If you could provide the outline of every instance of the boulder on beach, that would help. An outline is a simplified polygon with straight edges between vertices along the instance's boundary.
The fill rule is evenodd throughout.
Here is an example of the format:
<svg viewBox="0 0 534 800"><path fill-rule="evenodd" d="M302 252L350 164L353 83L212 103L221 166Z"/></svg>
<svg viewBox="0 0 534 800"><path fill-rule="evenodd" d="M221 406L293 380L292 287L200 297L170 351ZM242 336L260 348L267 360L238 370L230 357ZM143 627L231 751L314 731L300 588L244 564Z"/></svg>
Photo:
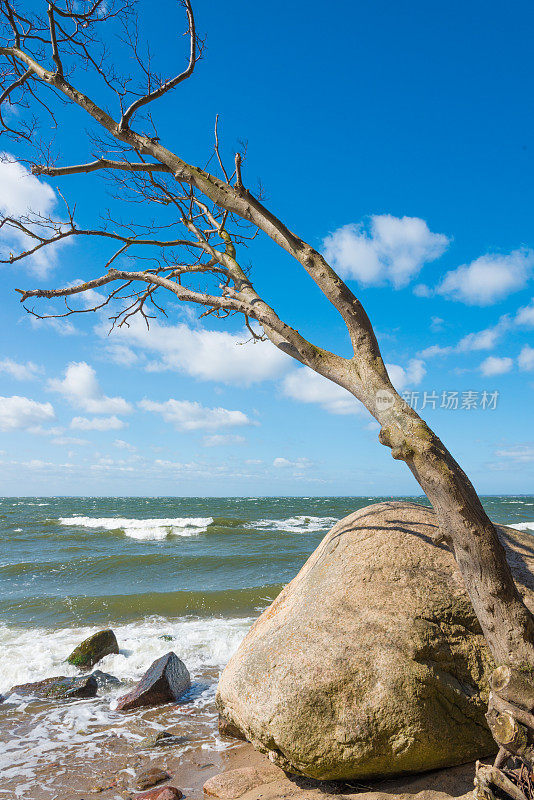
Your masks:
<svg viewBox="0 0 534 800"><path fill-rule="evenodd" d="M86 639L77 646L67 658L67 662L83 670L91 669L95 664L107 655L119 653L118 643L115 634L110 628L96 633Z"/></svg>
<svg viewBox="0 0 534 800"><path fill-rule="evenodd" d="M246 741L246 737L238 727L230 721L220 714L218 716L218 730L221 735L226 737L233 738L241 740Z"/></svg>
<svg viewBox="0 0 534 800"><path fill-rule="evenodd" d="M59 699L88 698L96 696L98 688L97 680L92 675L85 677L70 677L60 676L48 678L37 682L14 686L11 691L20 695L32 695L38 697L50 699Z"/></svg>
<svg viewBox="0 0 534 800"><path fill-rule="evenodd" d="M178 658L174 652L170 652L154 661L137 685L131 692L119 698L117 708L124 711L145 706L153 706L176 701L190 688L191 683L189 673L184 663Z"/></svg>
<svg viewBox="0 0 534 800"><path fill-rule="evenodd" d="M241 730L249 741L274 763L291 773L326 780L366 779L412 773L463 763L492 754L496 748L485 720L488 676L494 666L453 556L446 546L432 542L438 528L432 509L410 502L385 502L359 510L336 524L293 580L258 619L221 675L217 696L218 711ZM534 541L530 534L498 527L515 578L530 608L534 609Z"/></svg>

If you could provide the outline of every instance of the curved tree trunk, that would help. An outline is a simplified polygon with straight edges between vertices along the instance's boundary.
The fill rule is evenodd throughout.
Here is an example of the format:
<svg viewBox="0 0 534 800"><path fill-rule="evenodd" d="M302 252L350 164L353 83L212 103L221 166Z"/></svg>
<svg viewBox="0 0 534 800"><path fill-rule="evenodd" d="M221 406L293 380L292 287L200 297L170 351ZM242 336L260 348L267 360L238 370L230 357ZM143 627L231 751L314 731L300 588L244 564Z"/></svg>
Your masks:
<svg viewBox="0 0 534 800"><path fill-rule="evenodd" d="M141 162L111 161L103 156L92 163L64 167L36 166L34 172L51 176L85 173L99 169L120 169L126 174L149 175L154 187L154 172L171 173L178 187L185 187L181 196L160 185L165 201L174 203L188 232L213 265L224 278L220 295L213 296L181 286L180 274L202 271L198 261L184 269L126 271L107 268L124 248L141 243L139 237L117 236L113 233L77 229L71 219L71 231L57 234L16 259L69 235L113 235L125 244L106 265L107 273L91 282L63 289L21 291L23 301L29 297L64 297L116 281L141 281L153 290L163 286L182 300L230 313L237 311L259 322L268 337L281 350L346 389L362 402L380 424L380 442L390 448L394 459L404 460L433 506L443 535L454 553L478 619L497 664L534 665L534 620L516 588L495 530L466 475L431 429L399 396L391 384L370 322L358 299L317 251L295 234L243 186L240 158L236 157L235 184L227 177L216 144L216 151L225 180L192 165L161 144L158 137L141 134L130 127L137 109L158 99L191 74L197 57L195 47L196 37L190 0L183 0L188 13L191 48L189 67L175 78L160 85L156 76L151 77L156 90L150 89L131 104L118 121L66 79L55 33L54 7L49 5L50 53L53 69L42 66L44 48L32 49L32 40L22 36L10 2L5 0L13 44L0 49L10 71L16 65L14 81L4 92L0 101L27 85L49 87L83 110ZM257 294L248 275L237 263L235 245L225 227L228 213L236 215L262 231L296 260L339 312L347 328L355 354L349 360L312 345L301 334L282 321L271 306ZM200 212L223 243L215 248L195 222ZM216 219L195 193L210 201L224 213ZM195 213L186 211L188 202L196 203ZM40 40L46 43L48 34L45 29ZM146 157L154 159L155 163L146 164ZM93 24L89 14L86 23Z"/></svg>

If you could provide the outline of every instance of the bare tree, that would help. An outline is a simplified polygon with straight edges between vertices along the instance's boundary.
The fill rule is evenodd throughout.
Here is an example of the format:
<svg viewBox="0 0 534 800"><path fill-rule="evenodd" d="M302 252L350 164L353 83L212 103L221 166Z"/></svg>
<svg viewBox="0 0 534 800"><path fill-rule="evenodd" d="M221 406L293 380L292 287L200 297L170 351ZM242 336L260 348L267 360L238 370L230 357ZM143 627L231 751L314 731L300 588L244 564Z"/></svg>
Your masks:
<svg viewBox="0 0 534 800"><path fill-rule="evenodd" d="M163 290L186 302L204 307L202 316L242 314L253 338L268 338L277 348L348 391L363 403L380 425L379 441L390 449L393 457L406 463L434 507L442 538L453 551L481 627L497 664L510 669L516 691L509 698L513 724L528 725L516 707L530 710L523 685L517 690L516 671L534 668L534 619L516 588L500 541L469 479L433 431L395 391L384 364L372 325L360 301L323 258L262 203L261 193L250 190L243 174L243 151L228 169L221 156L216 122L211 172L189 163L161 142L150 110L193 74L202 52L190 0L179 0L187 16L189 53L184 69L171 77L159 76L141 42L132 0L109 4L103 0L42 2L43 14L22 12L12 0L0 0L2 23L1 39L0 110L4 136L39 149L31 163L34 174L55 177L100 171L110 180L114 196L161 210L161 222L143 226L110 218L90 229L79 228L69 207L66 220L30 214L22 218L5 217L0 224L28 241L27 249L6 259L12 264L67 239L96 236L114 246L106 263L92 280L65 288L20 290L23 303L31 298L64 298L65 310L60 317L82 312L68 304L71 297L108 286L107 298L83 311L97 310L113 301L119 305L112 324L123 325L136 313L147 319L163 309L160 297ZM353 356L345 358L314 344L280 318L268 300L258 294L241 258L247 239L263 233L299 263L342 317L352 344ZM47 114L53 123L62 104L80 107L93 122L90 139L93 161L60 167L50 155L52 145L37 134L39 121ZM122 74L111 64L107 45L111 29L119 31L114 46L128 48L137 70L136 80ZM101 82L103 97L115 99L114 113L80 90L77 84L89 70ZM121 268L123 255L132 256L138 269ZM9 115L9 105L16 104L19 114Z"/></svg>

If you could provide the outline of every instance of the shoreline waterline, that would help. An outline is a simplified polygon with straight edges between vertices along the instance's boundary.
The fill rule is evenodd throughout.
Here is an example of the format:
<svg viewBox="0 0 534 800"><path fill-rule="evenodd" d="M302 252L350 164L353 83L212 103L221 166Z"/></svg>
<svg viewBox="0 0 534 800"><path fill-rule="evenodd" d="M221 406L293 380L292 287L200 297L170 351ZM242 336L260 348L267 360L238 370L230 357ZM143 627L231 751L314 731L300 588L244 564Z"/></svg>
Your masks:
<svg viewBox="0 0 534 800"><path fill-rule="evenodd" d="M122 685L99 691L95 699L54 703L13 696L0 705L0 798L29 796L34 800L61 798L68 780L75 780L77 770L102 772L123 769L122 764L163 760L162 752L137 751L140 740L163 729L185 737L183 745L173 749L173 761L207 773L197 775L199 787L222 756L237 745L218 736L214 700L218 676L255 619L299 569L335 521L358 509L387 498L277 498L0 498L0 693L7 693L12 686L58 675L79 674L64 660L77 644L95 631L111 626L117 635L120 653L105 657L96 667L119 678ZM192 692L175 705L123 714L113 710L114 700L135 683L154 660L170 650L175 651L192 673ZM495 496L481 499L492 520L534 533L534 496ZM422 503L423 497L401 498Z"/></svg>

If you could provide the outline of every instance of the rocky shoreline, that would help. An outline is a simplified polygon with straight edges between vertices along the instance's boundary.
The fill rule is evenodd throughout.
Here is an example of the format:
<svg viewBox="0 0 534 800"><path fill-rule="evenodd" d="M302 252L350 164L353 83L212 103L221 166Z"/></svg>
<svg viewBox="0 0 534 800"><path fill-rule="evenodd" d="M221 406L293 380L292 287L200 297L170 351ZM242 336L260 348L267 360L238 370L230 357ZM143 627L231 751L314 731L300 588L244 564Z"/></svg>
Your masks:
<svg viewBox="0 0 534 800"><path fill-rule="evenodd" d="M59 767L49 762L37 771L31 789L11 770L5 790L24 800L85 800L94 795L106 800L174 800L210 797L220 800L327 800L331 796L357 800L389 800L413 797L436 800L467 796L473 789L474 759L491 755L496 747L485 722L487 674L493 665L450 552L435 540L436 527L431 510L412 503L387 502L365 508L337 523L299 573L256 621L223 672L208 713L212 734L219 714L218 736L208 742L190 733L199 708L195 701L202 689L172 649L155 659L130 691L115 676L94 667L121 650L114 632L108 628L85 639L63 660L79 673L13 686L0 708L22 699L26 727L31 726L33 709L78 709L89 725L95 696L113 711L114 728L100 730L98 752L83 745ZM529 535L503 528L499 530L514 572L529 602L534 602L534 554Z"/></svg>

